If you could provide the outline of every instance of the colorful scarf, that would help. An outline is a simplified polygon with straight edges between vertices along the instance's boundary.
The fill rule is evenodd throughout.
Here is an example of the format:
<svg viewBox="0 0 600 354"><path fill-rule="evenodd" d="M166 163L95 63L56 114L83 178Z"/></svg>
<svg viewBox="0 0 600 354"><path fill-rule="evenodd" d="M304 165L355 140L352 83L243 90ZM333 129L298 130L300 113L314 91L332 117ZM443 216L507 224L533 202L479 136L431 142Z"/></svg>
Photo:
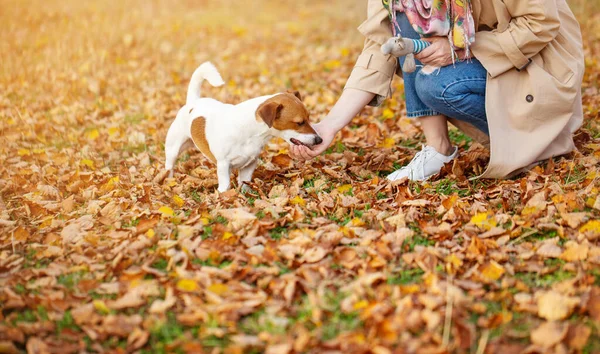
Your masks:
<svg viewBox="0 0 600 354"><path fill-rule="evenodd" d="M472 15L470 0L382 0L384 7L388 10L392 24L392 30L396 37L399 27L396 18L396 12L404 12L407 16L409 20L416 32L425 37L438 36L448 36L453 52L460 50L465 50L465 57L469 57L469 48L475 39L475 34L474 21Z"/></svg>

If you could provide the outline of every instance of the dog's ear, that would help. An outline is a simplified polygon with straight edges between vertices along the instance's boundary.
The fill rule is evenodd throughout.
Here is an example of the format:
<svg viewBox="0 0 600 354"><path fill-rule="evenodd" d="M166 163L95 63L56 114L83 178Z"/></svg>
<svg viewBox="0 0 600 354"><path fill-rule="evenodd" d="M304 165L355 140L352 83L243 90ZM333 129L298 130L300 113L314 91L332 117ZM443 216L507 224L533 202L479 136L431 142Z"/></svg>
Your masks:
<svg viewBox="0 0 600 354"><path fill-rule="evenodd" d="M283 105L279 103L275 102L269 102L260 106L257 111L257 116L261 118L268 126L269 128L272 127L275 120L280 117L281 112Z"/></svg>
<svg viewBox="0 0 600 354"><path fill-rule="evenodd" d="M293 91L292 94L297 97L301 102L302 100L302 98L299 92L300 91Z"/></svg>

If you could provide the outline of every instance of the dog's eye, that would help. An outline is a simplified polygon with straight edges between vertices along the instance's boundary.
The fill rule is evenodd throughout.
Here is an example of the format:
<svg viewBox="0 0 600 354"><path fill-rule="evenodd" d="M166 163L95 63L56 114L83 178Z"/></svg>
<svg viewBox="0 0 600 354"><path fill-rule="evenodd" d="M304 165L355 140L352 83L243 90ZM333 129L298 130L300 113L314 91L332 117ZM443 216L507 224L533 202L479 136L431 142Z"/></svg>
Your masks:
<svg viewBox="0 0 600 354"><path fill-rule="evenodd" d="M302 126L306 123L303 121L296 124L299 126Z"/></svg>

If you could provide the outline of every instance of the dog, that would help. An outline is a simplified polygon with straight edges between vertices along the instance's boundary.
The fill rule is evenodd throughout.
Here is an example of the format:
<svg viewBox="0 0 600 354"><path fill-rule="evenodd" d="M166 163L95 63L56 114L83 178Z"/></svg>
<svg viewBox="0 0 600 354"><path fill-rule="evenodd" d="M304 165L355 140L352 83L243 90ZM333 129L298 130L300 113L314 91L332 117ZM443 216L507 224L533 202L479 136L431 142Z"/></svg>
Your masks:
<svg viewBox="0 0 600 354"><path fill-rule="evenodd" d="M235 105L223 103L214 99L201 97L201 84L205 79L214 87L222 86L224 82L214 65L206 61L198 67L193 74L188 89L186 103L180 110L168 130L165 145L165 168L172 178L174 165L178 156L191 142L211 161L216 164L218 180L218 192L226 192L230 187L230 175L232 169L238 169L238 185L245 189L245 182L250 182L257 166L258 158L265 144L274 137L279 137L291 144L311 147L319 144L323 141L310 124L308 111L302 102L300 93L278 93L254 98Z"/></svg>

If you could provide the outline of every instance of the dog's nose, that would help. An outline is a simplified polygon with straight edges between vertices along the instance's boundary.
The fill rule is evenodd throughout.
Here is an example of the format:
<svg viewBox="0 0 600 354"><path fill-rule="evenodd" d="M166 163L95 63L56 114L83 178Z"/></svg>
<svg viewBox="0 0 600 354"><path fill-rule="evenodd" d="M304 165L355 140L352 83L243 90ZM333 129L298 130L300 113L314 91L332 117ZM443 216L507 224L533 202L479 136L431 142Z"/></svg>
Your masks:
<svg viewBox="0 0 600 354"><path fill-rule="evenodd" d="M322 143L323 141L321 137L320 136L316 136L315 139L315 145L318 145Z"/></svg>

